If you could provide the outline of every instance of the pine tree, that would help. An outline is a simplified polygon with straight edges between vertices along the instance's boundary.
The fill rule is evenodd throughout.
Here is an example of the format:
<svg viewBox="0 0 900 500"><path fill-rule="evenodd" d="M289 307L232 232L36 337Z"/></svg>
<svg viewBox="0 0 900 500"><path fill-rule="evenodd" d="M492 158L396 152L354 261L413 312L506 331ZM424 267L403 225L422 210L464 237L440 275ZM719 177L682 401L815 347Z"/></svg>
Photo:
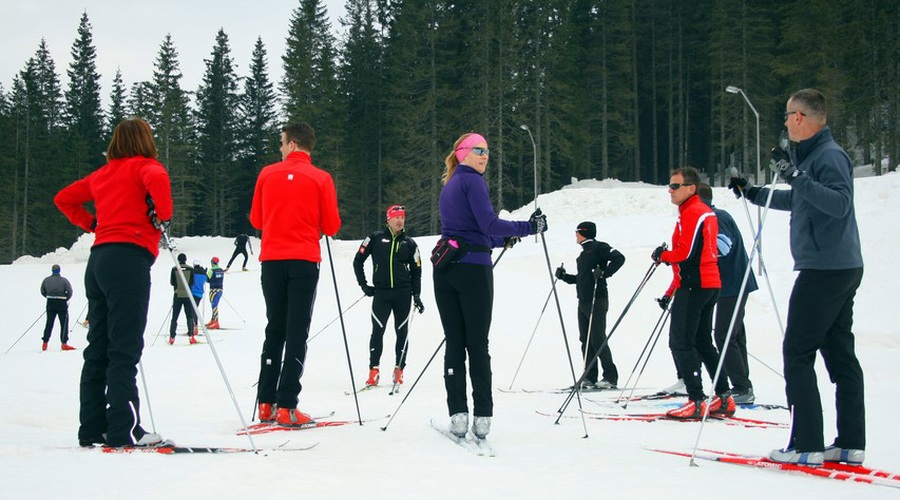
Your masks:
<svg viewBox="0 0 900 500"><path fill-rule="evenodd" d="M190 112L188 95L181 87L182 74L179 68L178 55L170 34L166 34L155 61L153 79L146 88L137 91L147 90L147 99L146 118L153 128L159 153L159 160L168 168L172 187L173 201L175 205L172 227L175 234L185 234L195 218L195 201L192 188L197 179L194 166L191 162L194 148L194 130Z"/></svg>
<svg viewBox="0 0 900 500"><path fill-rule="evenodd" d="M107 115L107 120L105 129L106 141L108 143L116 126L126 118L128 105L126 101L127 90L122 78L121 70L117 68L110 94L110 106Z"/></svg>
<svg viewBox="0 0 900 500"><path fill-rule="evenodd" d="M280 134L276 125L276 108L277 100L273 85L268 76L268 64L265 46L260 36L256 42L251 58L250 73L244 80L244 89L239 101L238 116L241 133L239 134L240 170L236 173L234 182L238 189L237 215L233 222L236 232L248 233L251 229L247 217L248 216L257 174L263 166L280 160L279 144Z"/></svg>
<svg viewBox="0 0 900 500"><path fill-rule="evenodd" d="M67 72L69 80L68 87L65 93L66 124L71 138L69 161L75 162L73 177L78 177L104 163L103 115L100 103L100 77L96 69L96 51L92 39L91 27L87 13L83 13L78 29L78 36L71 49L72 61Z"/></svg>
<svg viewBox="0 0 900 500"><path fill-rule="evenodd" d="M197 162L199 166L197 192L199 198L197 205L199 222L195 224L194 232L201 234L222 235L231 232L238 192L242 190L232 182L237 171L238 139L237 95L238 83L226 33L220 28L210 59L205 60L206 70L197 93L196 125L197 129Z"/></svg>
<svg viewBox="0 0 900 500"><path fill-rule="evenodd" d="M55 247L64 220L52 204L46 203L67 180L58 175L58 160L62 147L58 138L61 131L61 118L63 113L62 94L58 75L46 41L42 40L34 56L28 60L25 67L20 73L22 94L16 97L24 109L19 114L19 128L24 131L19 167L23 173L21 185L21 208L18 234L19 240L17 251L21 254L31 253L40 254Z"/></svg>

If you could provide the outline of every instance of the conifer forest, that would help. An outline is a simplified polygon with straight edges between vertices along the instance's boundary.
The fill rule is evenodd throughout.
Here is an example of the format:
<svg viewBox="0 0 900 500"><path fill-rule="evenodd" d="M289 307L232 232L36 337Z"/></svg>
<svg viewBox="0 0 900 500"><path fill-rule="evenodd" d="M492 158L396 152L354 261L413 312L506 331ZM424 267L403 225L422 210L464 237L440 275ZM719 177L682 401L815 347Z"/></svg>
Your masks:
<svg viewBox="0 0 900 500"><path fill-rule="evenodd" d="M331 20L321 0L299 0L290 17L284 53L270 53L260 37L254 46L233 47L223 29L211 40L205 60L181 60L177 43L170 35L160 39L151 80L129 83L128 74L101 75L113 85L102 88L95 57L106 48L94 44L89 11L74 26L69 61L54 61L43 40L10 82L0 82L0 226L0 264L70 246L81 233L51 203L56 191L102 165L112 128L125 117L139 115L153 127L160 160L170 173L175 209L173 236L254 234L247 219L257 172L265 165L279 160L280 129L286 122L307 121L319 135L312 162L334 176L343 224L338 238L360 239L383 223L388 204L405 204L411 235L436 234L440 229L437 207L444 158L462 132L479 131L490 143L490 164L485 175L496 210L518 208L578 177L665 184L672 167L695 166L715 185L724 185L731 166L751 175L757 171L757 110L763 169L783 127L784 105L793 91L814 86L827 96L829 125L856 165L873 164L876 176L895 169L900 161L900 3L895 0L490 0L346 0L346 12ZM189 65L206 68L198 88L184 88L181 69ZM232 56L252 53L251 63L239 72ZM275 82L268 74L277 64L285 76Z"/></svg>

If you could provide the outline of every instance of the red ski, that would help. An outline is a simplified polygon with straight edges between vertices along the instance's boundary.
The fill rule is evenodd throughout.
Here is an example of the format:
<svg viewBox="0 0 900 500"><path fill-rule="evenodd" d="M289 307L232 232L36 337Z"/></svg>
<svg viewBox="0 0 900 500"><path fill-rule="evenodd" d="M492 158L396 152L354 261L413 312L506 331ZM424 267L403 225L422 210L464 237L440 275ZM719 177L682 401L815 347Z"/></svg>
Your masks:
<svg viewBox="0 0 900 500"><path fill-rule="evenodd" d="M677 419L669 417L664 413L641 413L623 414L601 413L584 411L584 414L589 418L605 420L636 421L647 421L649 422L662 420L669 421L692 422L700 421L697 419ZM756 428L788 428L790 424L756 419L752 419L733 416L729 417L725 417L710 415L709 421L720 421L728 425L740 426Z"/></svg>
<svg viewBox="0 0 900 500"><path fill-rule="evenodd" d="M833 462L826 462L825 466L815 467L806 465L776 462L765 457L738 454L708 450L698 450L694 457L699 459L767 469L771 469L805 474L823 478L900 488L900 481L859 473L840 470L846 467L856 467L843 464L837 464ZM651 451L688 458L693 455L689 452L685 452L657 449L648 449Z"/></svg>
<svg viewBox="0 0 900 500"><path fill-rule="evenodd" d="M249 426L249 432L243 429L237 430L237 435L244 435L248 434L253 435L265 434L274 432L293 431L297 431L315 428L343 426L351 424L359 424L360 422L356 420L314 420L312 422L298 426L283 426L276 423L272 423L256 424ZM366 423L381 420L388 417L384 417L376 419L363 420L362 423Z"/></svg>

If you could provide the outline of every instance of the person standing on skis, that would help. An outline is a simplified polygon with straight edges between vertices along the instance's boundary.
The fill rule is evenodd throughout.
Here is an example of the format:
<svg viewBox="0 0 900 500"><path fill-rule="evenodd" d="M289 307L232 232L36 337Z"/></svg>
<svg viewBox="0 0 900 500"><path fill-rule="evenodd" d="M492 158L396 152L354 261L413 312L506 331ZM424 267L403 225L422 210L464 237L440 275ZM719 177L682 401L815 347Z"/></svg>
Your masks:
<svg viewBox="0 0 900 500"><path fill-rule="evenodd" d="M576 242L583 248L576 261L577 275L567 274L562 264L556 271L555 276L563 282L576 285L578 303L577 314L585 371L580 390L597 389L612 389L617 387L618 375L606 338L606 319L609 305L608 290L606 280L621 268L625 261L624 255L606 243L596 240L596 225L592 222L586 221L578 224L576 231ZM598 382L598 370L595 358L599 358L603 370L602 379Z"/></svg>
<svg viewBox="0 0 900 500"><path fill-rule="evenodd" d="M55 319L59 317L61 346L61 350L74 350L75 348L68 345L68 302L74 293L69 281L60 275L61 271L59 264L52 264L52 274L43 280L40 289L42 295L47 299L46 308L46 322L42 340L42 351L46 351Z"/></svg>
<svg viewBox="0 0 900 500"><path fill-rule="evenodd" d="M690 420L702 419L707 413L729 416L735 412L735 403L729 391L726 373L721 374L715 388L715 395L708 408L702 386L701 359L712 379L717 369L719 356L712 339L713 314L721 284L717 261L718 224L714 211L701 201L696 189L700 181L699 173L692 166L672 170L668 187L671 202L678 206L679 218L673 233L671 251L662 244L652 252L651 259L658 264L665 263L672 266L673 279L664 296L657 300L661 307L671 311L669 342L678 373L684 380L689 399L682 407L668 411L667 417Z"/></svg>
<svg viewBox="0 0 900 500"><path fill-rule="evenodd" d="M235 238L234 243L235 249L225 269L226 273L230 268L230 267L238 255L243 255L242 271L247 271L247 265L249 257L247 251L249 246L250 254L253 254L252 245L247 234L240 234Z"/></svg>
<svg viewBox="0 0 900 500"><path fill-rule="evenodd" d="M386 212L387 223L384 228L371 234L363 240L354 259L353 265L357 280L365 295L372 297L372 331L369 344L369 375L365 386L377 386L380 376L380 360L383 349L383 337L389 316L393 313L396 334L395 353L395 366L392 376L392 384L401 384L408 351L408 328L411 315L411 297L419 314L424 313L424 306L420 298L421 286L421 260L417 244L405 232L405 207L393 204ZM367 285L364 264L368 257L372 256L373 286Z"/></svg>
<svg viewBox="0 0 900 500"><path fill-rule="evenodd" d="M206 325L207 329L219 329L219 303L223 293L224 277L225 271L219 265L219 258L214 256L211 260L211 266L207 274L209 286L209 298L211 306L211 320Z"/></svg>

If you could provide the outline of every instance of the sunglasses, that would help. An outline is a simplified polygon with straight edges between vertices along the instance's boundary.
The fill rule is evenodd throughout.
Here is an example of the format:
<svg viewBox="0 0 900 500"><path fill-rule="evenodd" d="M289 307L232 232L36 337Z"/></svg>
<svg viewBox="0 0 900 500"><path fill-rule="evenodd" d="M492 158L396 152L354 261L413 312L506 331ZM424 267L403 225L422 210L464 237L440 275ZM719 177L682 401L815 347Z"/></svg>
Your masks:
<svg viewBox="0 0 900 500"><path fill-rule="evenodd" d="M785 112L784 117L785 120L787 120L790 115L795 114L799 114L802 116L806 116L806 114L801 111L798 111L794 110L796 111L791 111Z"/></svg>
<svg viewBox="0 0 900 500"><path fill-rule="evenodd" d="M668 185L668 188L674 191L679 189L680 187L685 186L691 186L694 184L690 183L672 183Z"/></svg>
<svg viewBox="0 0 900 500"><path fill-rule="evenodd" d="M473 153L479 156L489 156L490 152L488 148L474 147L470 149Z"/></svg>

